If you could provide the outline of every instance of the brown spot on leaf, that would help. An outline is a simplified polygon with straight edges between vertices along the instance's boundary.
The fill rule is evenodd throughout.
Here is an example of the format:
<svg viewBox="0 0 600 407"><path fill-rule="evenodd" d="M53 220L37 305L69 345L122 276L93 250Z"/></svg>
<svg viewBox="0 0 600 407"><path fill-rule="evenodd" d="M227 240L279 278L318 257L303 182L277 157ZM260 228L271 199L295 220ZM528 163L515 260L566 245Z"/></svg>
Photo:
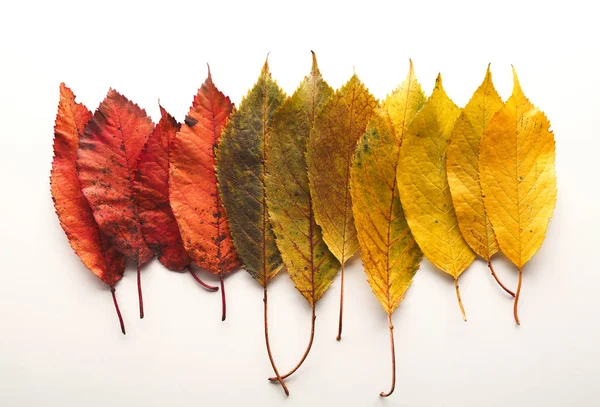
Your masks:
<svg viewBox="0 0 600 407"><path fill-rule="evenodd" d="M187 115L184 121L186 125L190 127L194 127L198 122L198 120L188 115Z"/></svg>

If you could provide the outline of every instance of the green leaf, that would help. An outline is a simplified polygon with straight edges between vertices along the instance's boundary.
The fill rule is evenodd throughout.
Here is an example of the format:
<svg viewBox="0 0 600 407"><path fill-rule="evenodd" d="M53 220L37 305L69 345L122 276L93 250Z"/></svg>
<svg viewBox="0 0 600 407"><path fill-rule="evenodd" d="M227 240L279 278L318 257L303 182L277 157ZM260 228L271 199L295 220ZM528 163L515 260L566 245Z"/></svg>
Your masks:
<svg viewBox="0 0 600 407"><path fill-rule="evenodd" d="M273 79L266 61L257 82L242 101L239 109L233 112L223 132L217 152L217 178L224 206L227 213L232 236L238 253L247 271L264 287L281 269L283 265L268 216L265 183L266 169L265 165L268 139L268 131L274 112L284 101L285 95Z"/></svg>

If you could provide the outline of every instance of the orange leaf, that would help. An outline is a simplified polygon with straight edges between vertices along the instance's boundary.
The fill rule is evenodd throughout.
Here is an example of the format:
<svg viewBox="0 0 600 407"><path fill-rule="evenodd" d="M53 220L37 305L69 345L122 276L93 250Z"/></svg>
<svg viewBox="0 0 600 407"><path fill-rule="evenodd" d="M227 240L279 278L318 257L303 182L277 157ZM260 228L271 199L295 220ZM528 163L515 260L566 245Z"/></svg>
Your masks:
<svg viewBox="0 0 600 407"><path fill-rule="evenodd" d="M201 267L212 273L220 276L223 301L223 320L226 316L223 283L223 276L239 268L241 264L234 247L227 221L227 217L218 192L215 170L215 149L220 139L223 127L233 108L230 99L217 89L213 82L209 71L208 77L197 93L183 125L173 140L170 153L170 174L169 185L171 206L177 220L185 248L192 259Z"/></svg>
<svg viewBox="0 0 600 407"><path fill-rule="evenodd" d="M114 299L114 286L121 279L124 269L124 257L108 243L102 234L93 216L92 210L82 192L79 180L77 176L76 162L79 140L84 128L92 116L90 111L83 105L75 102L75 95L63 82L60 86L60 100L55 124L54 155L50 180L52 197L60 223L73 249L87 268L109 285ZM117 307L123 333L125 332L120 313Z"/></svg>

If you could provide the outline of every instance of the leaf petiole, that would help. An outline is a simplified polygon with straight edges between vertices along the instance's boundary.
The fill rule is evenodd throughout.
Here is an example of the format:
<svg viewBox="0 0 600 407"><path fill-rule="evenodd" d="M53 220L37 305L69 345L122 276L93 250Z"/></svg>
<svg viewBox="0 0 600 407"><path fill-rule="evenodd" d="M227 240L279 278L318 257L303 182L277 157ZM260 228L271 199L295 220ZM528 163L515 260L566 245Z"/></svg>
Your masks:
<svg viewBox="0 0 600 407"><path fill-rule="evenodd" d="M488 260L488 266L490 270L492 275L496 281L501 287L503 289L509 294L513 297L515 297L515 294L502 283L497 276L491 262L491 260Z"/></svg>
<svg viewBox="0 0 600 407"><path fill-rule="evenodd" d="M388 319L390 334L391 351L392 363L392 383L391 388L388 393L381 392L380 395L382 397L388 397L395 391L396 373L395 347L394 338L394 329L392 321L392 314L388 312Z"/></svg>
<svg viewBox="0 0 600 407"><path fill-rule="evenodd" d="M120 324L123 335L127 334L126 333L124 323L115 294L115 288L111 286L110 289L112 296L115 308Z"/></svg>
<svg viewBox="0 0 600 407"><path fill-rule="evenodd" d="M459 304L462 315L464 321L467 322L466 314L463 306L461 298L459 289L458 280L456 277L454 280L456 292L458 303Z"/></svg>
<svg viewBox="0 0 600 407"><path fill-rule="evenodd" d="M522 267L519 267L518 270L519 273L518 284L516 295L514 301L514 317L517 324L518 325L520 325L520 321L518 315L518 303L521 289L522 281Z"/></svg>
<svg viewBox="0 0 600 407"><path fill-rule="evenodd" d="M312 308L312 315L311 330L309 342L306 350L301 359L298 363L292 370L285 374L281 376L281 379L285 379L290 376L299 369L307 357L311 349L313 343L315 331L315 322L316 318L315 311L315 305L313 301ZM276 381L279 379L276 377L269 377L269 381Z"/></svg>
<svg viewBox="0 0 600 407"><path fill-rule="evenodd" d="M264 295L263 299L264 307L264 325L266 346L269 359L272 367L276 376L274 379L279 381L286 395L289 396L289 391L282 378L279 373L274 361L270 347L269 335L268 330L268 309L267 288L265 284L264 291Z"/></svg>
<svg viewBox="0 0 600 407"><path fill-rule="evenodd" d="M210 291L214 292L219 290L219 287L213 286L206 283L199 278L193 271L191 266L187 266L189 267L187 269L192 276L201 286Z"/></svg>
<svg viewBox="0 0 600 407"><path fill-rule="evenodd" d="M141 282L141 264L138 258L137 271L137 284L139 301L140 319L144 319L144 311L143 300Z"/></svg>

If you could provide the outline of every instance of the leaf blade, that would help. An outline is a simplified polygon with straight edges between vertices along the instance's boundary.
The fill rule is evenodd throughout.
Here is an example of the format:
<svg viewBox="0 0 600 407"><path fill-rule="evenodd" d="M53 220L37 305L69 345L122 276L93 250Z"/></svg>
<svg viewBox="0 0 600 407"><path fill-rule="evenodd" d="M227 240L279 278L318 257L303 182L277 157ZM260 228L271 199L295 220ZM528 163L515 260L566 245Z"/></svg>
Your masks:
<svg viewBox="0 0 600 407"><path fill-rule="evenodd" d="M555 147L553 132L549 130L550 124L544 113L531 104L522 91L516 73L513 69L514 77L514 92L505 105L491 120L481 141L481 151L479 164L481 169L481 181L484 194L484 204L497 237L500 249L520 270L542 245L549 222L554 210L556 198Z"/></svg>
<svg viewBox="0 0 600 407"><path fill-rule="evenodd" d="M410 124L400 151L400 163L398 167L398 184L402 206L408 223L414 237L424 254L436 267L456 278L471 264L476 256L467 244L459 231L446 176L446 154L447 144L455 121L461 111L449 98L443 90L440 76L438 76L434 90L431 96Z"/></svg>
<svg viewBox="0 0 600 407"><path fill-rule="evenodd" d="M155 127L146 144L140 156L138 166L138 175L136 185L138 192L138 206L142 233L148 246L156 252L159 260L164 266L171 270L180 271L186 269L191 261L184 247L179 228L169 202L169 156L171 142L180 128L179 123L161 106L161 118Z"/></svg>
<svg viewBox="0 0 600 407"><path fill-rule="evenodd" d="M339 263L329 250L323 240L320 228L315 222L309 187L306 158L306 145L318 111L331 95L333 91L322 78L313 53L313 65L310 75L305 77L292 96L284 101L280 108L275 111L269 137L266 185L269 214L276 238L276 243L289 274L299 292L312 304L319 300L331 283L339 267Z"/></svg>
<svg viewBox="0 0 600 407"><path fill-rule="evenodd" d="M503 106L502 100L496 91L492 82L490 70L488 66L485 78L461 113L453 129L447 153L447 166L448 182L459 227L463 236L473 251L488 261L498 250L498 245L486 212L484 206L479 174L479 161L480 141L490 120Z"/></svg>
<svg viewBox="0 0 600 407"><path fill-rule="evenodd" d="M351 208L350 185L350 169L354 155L354 150L358 141L364 132L374 110L377 106L377 101L354 74L348 82L329 99L317 117L313 131L308 141L307 158L309 182L316 222L322 228L323 238L330 250L342 264L356 252L359 246Z"/></svg>
<svg viewBox="0 0 600 407"><path fill-rule="evenodd" d="M409 124L425 102L425 97L415 77L411 62L410 70L406 79L384 102L373 118L357 146L355 158L351 173L351 188L354 218L361 250L361 257L370 286L387 314L391 315L398 306L418 269L422 254L408 227L401 205L396 181L400 147L403 136Z"/></svg>
<svg viewBox="0 0 600 407"><path fill-rule="evenodd" d="M154 127L152 122L143 110L116 91L111 89L86 126L84 133L80 139L77 155L78 176L84 193L93 211L96 220L102 232L123 255L135 259L139 265L151 259L153 254L146 244L141 233L136 192L134 186L138 160L144 146Z"/></svg>
<svg viewBox="0 0 600 407"><path fill-rule="evenodd" d="M215 164L215 148L221 138L224 126L233 109L233 103L214 84L209 70L209 76L196 94L192 105L180 130L176 135L171 147L170 188L170 197L171 205L180 229L185 247L191 258L201 267L214 274L229 273L239 268L241 263L234 248L227 216L218 192Z"/></svg>
<svg viewBox="0 0 600 407"><path fill-rule="evenodd" d="M75 102L75 94L62 82L60 88L60 98L55 125L54 154L50 179L52 197L60 223L68 238L70 245L86 267L112 288L122 277L125 265L124 258L118 251L111 247L101 233L94 217L90 206L81 189L76 167L77 151L80 137L92 114L84 105Z"/></svg>
<svg viewBox="0 0 600 407"><path fill-rule="evenodd" d="M217 176L220 193L227 213L234 243L246 270L264 287L281 269L283 265L269 218L266 201L265 180L266 144L268 140L266 135L274 112L283 102L285 95L273 79L266 61L258 80L242 102L238 110L233 112L225 128L217 150Z"/></svg>

